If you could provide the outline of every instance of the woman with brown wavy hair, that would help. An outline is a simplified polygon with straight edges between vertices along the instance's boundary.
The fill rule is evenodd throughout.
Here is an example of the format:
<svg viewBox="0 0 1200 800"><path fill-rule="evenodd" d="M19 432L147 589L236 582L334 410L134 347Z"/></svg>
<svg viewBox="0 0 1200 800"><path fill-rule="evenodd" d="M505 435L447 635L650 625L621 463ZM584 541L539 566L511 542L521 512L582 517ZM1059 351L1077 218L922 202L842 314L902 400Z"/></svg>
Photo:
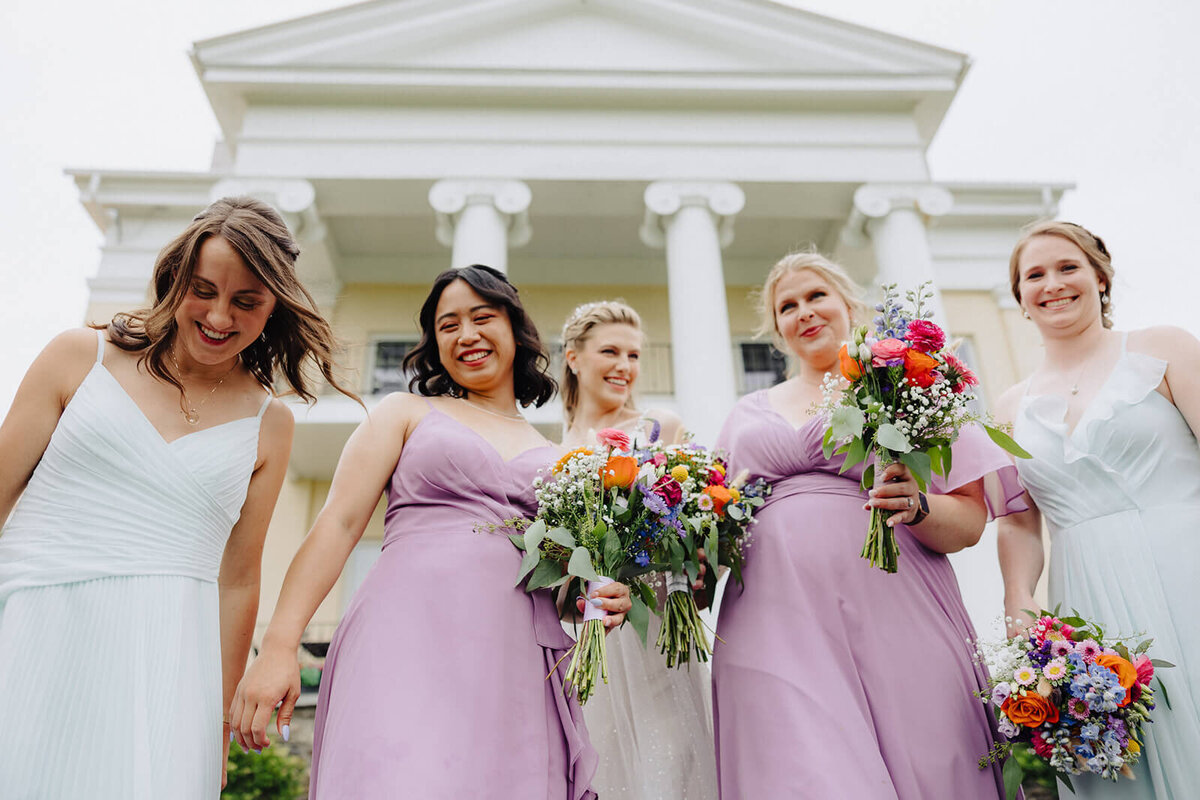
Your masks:
<svg viewBox="0 0 1200 800"><path fill-rule="evenodd" d="M8 518L0 539L0 772L8 797L212 798L220 792L228 733L220 723L246 661L256 616L263 540L287 467L294 422L290 410L275 398L272 385L278 374L299 396L311 401L316 390L305 363L314 365L334 387L332 331L295 275L296 245L277 211L251 198L224 198L212 204L160 253L154 268L152 306L116 316L107 326L64 332L32 364L0 429L0 523Z"/></svg>

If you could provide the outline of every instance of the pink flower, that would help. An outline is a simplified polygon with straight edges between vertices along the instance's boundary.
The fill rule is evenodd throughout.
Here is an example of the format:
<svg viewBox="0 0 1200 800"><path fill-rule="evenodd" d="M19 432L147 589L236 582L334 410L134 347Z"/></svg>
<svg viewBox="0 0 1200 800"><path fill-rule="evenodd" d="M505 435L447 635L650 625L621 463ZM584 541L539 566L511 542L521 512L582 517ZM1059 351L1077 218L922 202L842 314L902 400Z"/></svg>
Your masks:
<svg viewBox="0 0 1200 800"><path fill-rule="evenodd" d="M717 469L710 469L708 472L708 481L709 485L715 485L724 486L726 485L725 476L723 472Z"/></svg>
<svg viewBox="0 0 1200 800"><path fill-rule="evenodd" d="M905 337L912 348L921 352L930 353L937 352L945 345L946 337L942 329L933 322L918 319L910 322L907 327Z"/></svg>
<svg viewBox="0 0 1200 800"><path fill-rule="evenodd" d="M615 428L604 428L596 434L597 441L602 445L623 451L629 450L631 443L631 438L627 433Z"/></svg>
<svg viewBox="0 0 1200 800"><path fill-rule="evenodd" d="M1090 663L1102 652L1098 643L1092 639L1086 639L1075 644L1075 652L1079 654L1085 662Z"/></svg>
<svg viewBox="0 0 1200 800"><path fill-rule="evenodd" d="M1075 651L1072 643L1067 641L1057 640L1052 642L1050 651L1052 656L1056 658L1064 657Z"/></svg>
<svg viewBox="0 0 1200 800"><path fill-rule="evenodd" d="M654 455L650 460L656 466L662 466L667 462L668 458L665 453L659 452Z"/></svg>
<svg viewBox="0 0 1200 800"><path fill-rule="evenodd" d="M1070 698L1066 701L1069 714L1076 719L1086 719L1089 714L1090 709L1086 700L1082 698Z"/></svg>
<svg viewBox="0 0 1200 800"><path fill-rule="evenodd" d="M873 356L872 363L874 367L897 366L902 362L904 355L908 348L904 342L895 338L886 338L873 343L870 347ZM894 364L888 362L899 362Z"/></svg>
<svg viewBox="0 0 1200 800"><path fill-rule="evenodd" d="M948 352L942 354L947 366L947 378L952 382L952 388L955 393L961 393L969 387L978 386L978 380L974 373L958 358L953 354ZM1066 630L1070 627L1063 625Z"/></svg>
<svg viewBox="0 0 1200 800"><path fill-rule="evenodd" d="M1148 685L1154 674L1154 667L1149 656L1141 654L1134 659L1133 664L1137 671L1137 683L1143 685Z"/></svg>

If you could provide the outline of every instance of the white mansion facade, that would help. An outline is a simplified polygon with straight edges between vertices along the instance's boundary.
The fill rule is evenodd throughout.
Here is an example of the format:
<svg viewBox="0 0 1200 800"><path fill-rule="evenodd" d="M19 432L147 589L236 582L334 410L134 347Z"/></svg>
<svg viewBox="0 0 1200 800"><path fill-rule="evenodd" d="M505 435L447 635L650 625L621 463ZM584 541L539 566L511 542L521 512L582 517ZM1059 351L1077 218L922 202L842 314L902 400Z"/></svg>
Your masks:
<svg viewBox="0 0 1200 800"><path fill-rule="evenodd" d="M416 338L416 313L433 276L447 267L480 262L507 270L546 339L554 344L567 313L582 301L621 297L641 311L648 337L640 389L645 403L675 407L702 442L711 442L738 394L773 383L782 373L781 359L752 334L757 326L750 294L780 255L812 245L846 265L864 284L936 282L941 317L980 372L986 396L992 397L1030 369L1034 338L1007 295L1007 257L1021 224L1055 213L1065 184L935 183L925 153L969 66L961 54L762 0L378 0L196 43L190 55L222 130L209 171L191 173L72 170L83 203L105 236L98 273L91 283L89 321L144 304L155 253L215 197L252 193L280 208L301 241L300 273L348 347L342 362L355 371L368 407L404 384L398 361ZM364 412L339 395L325 395L311 408L299 405L291 469L268 536L260 620L269 617L286 565L324 499L341 446ZM378 513L342 580L318 613L309 636L326 638L378 547L383 527ZM957 562L972 611L1001 603L993 544ZM553 439L560 409L556 403L529 414Z"/></svg>

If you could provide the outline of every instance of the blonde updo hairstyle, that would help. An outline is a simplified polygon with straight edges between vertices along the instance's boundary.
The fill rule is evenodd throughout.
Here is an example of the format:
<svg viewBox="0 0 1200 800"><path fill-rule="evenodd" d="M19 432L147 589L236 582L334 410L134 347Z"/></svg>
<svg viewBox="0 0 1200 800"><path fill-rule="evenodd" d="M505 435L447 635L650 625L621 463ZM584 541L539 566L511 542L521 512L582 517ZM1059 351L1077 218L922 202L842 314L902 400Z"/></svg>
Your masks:
<svg viewBox="0 0 1200 800"><path fill-rule="evenodd" d="M756 293L755 300L760 319L760 327L755 333L759 336L770 335L777 349L786 354L787 350L776 325L774 302L774 295L778 283L785 275L802 270L810 270L826 281L840 296L848 308L851 327L866 319L868 310L863 298L863 289L849 275L844 268L814 250L789 252L771 268L760 291Z"/></svg>
<svg viewBox="0 0 1200 800"><path fill-rule="evenodd" d="M1014 248L1010 260L1010 278L1012 294L1017 302L1021 304L1019 262L1024 247L1038 236L1056 236L1072 243L1082 251L1101 282L1105 285L1100 294L1102 325L1106 328L1112 328L1112 301L1114 270L1111 256L1102 239L1081 226L1070 222L1050 220L1034 223L1024 229L1022 236Z"/></svg>
<svg viewBox="0 0 1200 800"><path fill-rule="evenodd" d="M585 303L577 307L568 317L563 327L562 338L564 353L561 387L563 407L568 427L572 424L579 401L579 378L570 368L565 356L567 350L580 351L595 328L607 324L626 324L641 332L641 319L634 309L620 300ZM626 407L632 409L636 407L631 393L626 402Z"/></svg>

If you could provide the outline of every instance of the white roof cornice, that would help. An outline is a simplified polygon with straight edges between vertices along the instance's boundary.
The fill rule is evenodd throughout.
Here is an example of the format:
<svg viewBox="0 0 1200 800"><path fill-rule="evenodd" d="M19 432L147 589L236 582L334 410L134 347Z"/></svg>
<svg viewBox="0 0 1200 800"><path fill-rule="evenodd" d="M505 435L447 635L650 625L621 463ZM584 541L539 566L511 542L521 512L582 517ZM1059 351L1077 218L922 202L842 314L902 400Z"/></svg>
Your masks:
<svg viewBox="0 0 1200 800"><path fill-rule="evenodd" d="M369 100L444 98L498 103L601 99L626 101L703 98L706 104L776 107L781 103L870 109L888 100L911 107L927 140L934 133L969 64L966 55L764 0L377 0L195 43L192 59L228 138L236 140L242 114L248 101L327 98Z"/></svg>

